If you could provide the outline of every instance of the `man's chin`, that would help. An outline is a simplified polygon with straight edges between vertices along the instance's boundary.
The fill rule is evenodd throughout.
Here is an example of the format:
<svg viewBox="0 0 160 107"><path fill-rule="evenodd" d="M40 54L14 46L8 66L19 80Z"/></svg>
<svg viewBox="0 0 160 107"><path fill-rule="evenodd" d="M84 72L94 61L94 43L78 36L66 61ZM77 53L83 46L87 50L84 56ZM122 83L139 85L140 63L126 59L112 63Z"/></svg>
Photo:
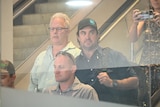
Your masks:
<svg viewBox="0 0 160 107"><path fill-rule="evenodd" d="M57 77L56 82L61 82L61 79L58 79Z"/></svg>
<svg viewBox="0 0 160 107"><path fill-rule="evenodd" d="M95 49L91 46L88 46L84 47L84 49L89 51Z"/></svg>

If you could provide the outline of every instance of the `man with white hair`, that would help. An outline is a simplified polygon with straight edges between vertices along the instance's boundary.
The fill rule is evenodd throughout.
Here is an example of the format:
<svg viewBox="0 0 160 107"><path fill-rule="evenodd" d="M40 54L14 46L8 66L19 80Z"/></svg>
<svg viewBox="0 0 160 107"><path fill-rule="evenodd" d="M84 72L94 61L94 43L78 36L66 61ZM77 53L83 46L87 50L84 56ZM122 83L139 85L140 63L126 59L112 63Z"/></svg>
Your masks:
<svg viewBox="0 0 160 107"><path fill-rule="evenodd" d="M36 59L32 69L31 72L30 78L30 82L28 90L31 91L41 92L43 89L49 86L55 85L56 83L54 76L54 72L53 74L54 69L53 67L55 55L60 51L66 51L70 53L75 57L78 55L79 55L80 51L73 43L68 40L70 30L70 21L69 17L65 14L61 13L55 13L51 18L49 26L50 35L50 39L52 43L46 50L40 53Z"/></svg>

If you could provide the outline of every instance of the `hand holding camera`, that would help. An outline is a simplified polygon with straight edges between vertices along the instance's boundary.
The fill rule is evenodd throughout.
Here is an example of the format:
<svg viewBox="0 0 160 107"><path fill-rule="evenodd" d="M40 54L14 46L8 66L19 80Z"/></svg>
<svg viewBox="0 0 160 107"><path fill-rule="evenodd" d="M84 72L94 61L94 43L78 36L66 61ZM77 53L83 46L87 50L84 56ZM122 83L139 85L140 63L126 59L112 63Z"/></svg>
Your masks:
<svg viewBox="0 0 160 107"><path fill-rule="evenodd" d="M154 17L154 12L152 10L146 11L141 11L137 9L136 8L133 12L133 18L135 22L144 21L144 20L153 19Z"/></svg>
<svg viewBox="0 0 160 107"><path fill-rule="evenodd" d="M160 28L160 13L156 12L154 12L154 16L153 20Z"/></svg>
<svg viewBox="0 0 160 107"><path fill-rule="evenodd" d="M159 12L155 12L152 10L145 11L141 11L137 9L133 10L133 17L132 15L134 22L138 22L137 23L141 21L149 20L150 19L155 22L159 27L160 25L160 13Z"/></svg>

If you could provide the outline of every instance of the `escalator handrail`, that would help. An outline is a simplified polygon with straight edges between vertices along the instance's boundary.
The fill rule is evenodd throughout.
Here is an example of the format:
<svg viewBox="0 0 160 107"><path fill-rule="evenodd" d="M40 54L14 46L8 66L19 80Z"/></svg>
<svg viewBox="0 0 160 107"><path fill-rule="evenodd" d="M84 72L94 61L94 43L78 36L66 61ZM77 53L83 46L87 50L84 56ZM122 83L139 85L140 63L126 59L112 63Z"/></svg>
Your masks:
<svg viewBox="0 0 160 107"><path fill-rule="evenodd" d="M18 16L25 10L31 6L36 0L19 0L13 4L13 19L14 19Z"/></svg>

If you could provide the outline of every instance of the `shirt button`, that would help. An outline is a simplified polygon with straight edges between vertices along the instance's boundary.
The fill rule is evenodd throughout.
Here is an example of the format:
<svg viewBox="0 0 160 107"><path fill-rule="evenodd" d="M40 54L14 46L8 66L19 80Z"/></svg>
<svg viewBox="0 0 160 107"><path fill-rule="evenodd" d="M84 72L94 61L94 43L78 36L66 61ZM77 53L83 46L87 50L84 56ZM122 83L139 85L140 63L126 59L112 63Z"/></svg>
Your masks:
<svg viewBox="0 0 160 107"><path fill-rule="evenodd" d="M95 81L93 80L95 79L91 79L91 82Z"/></svg>
<svg viewBox="0 0 160 107"><path fill-rule="evenodd" d="M99 59L99 56L95 57L98 59Z"/></svg>

